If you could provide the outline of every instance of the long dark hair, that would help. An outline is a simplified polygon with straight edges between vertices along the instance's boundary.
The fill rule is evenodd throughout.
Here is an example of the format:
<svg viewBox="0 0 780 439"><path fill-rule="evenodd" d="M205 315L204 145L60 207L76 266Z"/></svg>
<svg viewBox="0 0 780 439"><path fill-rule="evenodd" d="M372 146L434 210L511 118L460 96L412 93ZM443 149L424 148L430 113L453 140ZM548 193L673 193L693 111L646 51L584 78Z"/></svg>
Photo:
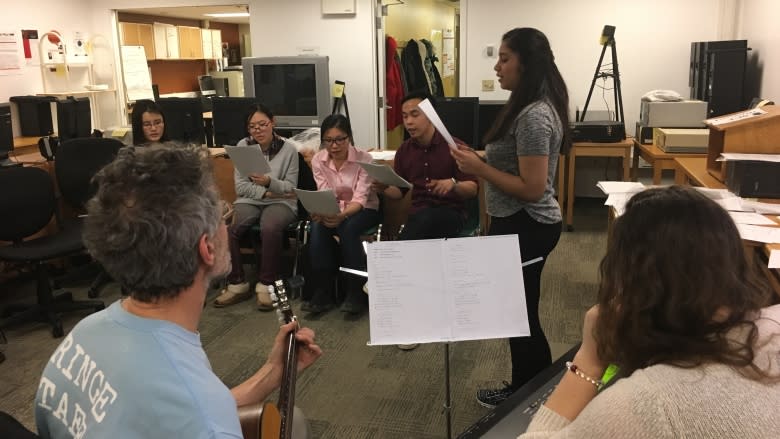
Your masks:
<svg viewBox="0 0 780 439"><path fill-rule="evenodd" d="M542 99L548 99L551 103L559 118L562 125L563 135L560 150L561 154L567 154L571 146L571 138L568 113L569 99L566 85L555 63L553 54L547 37L539 30L532 28L515 28L504 34L502 40L512 52L518 56L523 66L523 70L519 88L511 91L511 95L483 140L484 144L490 143L503 137L518 114L529 104Z"/></svg>
<svg viewBox="0 0 780 439"><path fill-rule="evenodd" d="M161 107L154 101L146 99L142 99L135 102L132 112L131 119L133 139L133 145L142 145L148 143L148 142L143 131L143 114L147 112L160 115L165 123L165 116ZM160 143L168 141L169 139L167 135L167 128L164 124L162 136L159 141Z"/></svg>
<svg viewBox="0 0 780 439"><path fill-rule="evenodd" d="M625 213L615 221L606 254L600 265L601 280L598 293L599 314L594 333L597 340L600 359L618 364L627 375L638 369L662 363L689 368L712 362L733 366L746 376L757 379L768 375L754 364L757 327L753 321L760 309L770 305L773 294L766 281L746 259L741 238L733 221L723 208L694 189L678 186L645 190L632 197L626 206ZM744 332L737 336L731 331L739 328Z"/></svg>
<svg viewBox="0 0 780 439"><path fill-rule="evenodd" d="M350 144L354 145L353 134L350 121L346 116L339 114L331 114L323 120L320 131L321 141L324 140L324 136L326 131L332 128L336 128L344 132L349 137Z"/></svg>

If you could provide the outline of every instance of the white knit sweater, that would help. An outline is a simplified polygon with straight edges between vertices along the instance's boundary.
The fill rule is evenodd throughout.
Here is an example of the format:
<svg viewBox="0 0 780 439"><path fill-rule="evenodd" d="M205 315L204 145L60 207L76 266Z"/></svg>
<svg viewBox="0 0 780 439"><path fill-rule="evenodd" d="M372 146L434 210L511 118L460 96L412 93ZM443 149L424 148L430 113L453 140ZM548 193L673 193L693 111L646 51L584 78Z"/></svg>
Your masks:
<svg viewBox="0 0 780 439"><path fill-rule="evenodd" d="M710 364L693 369L686 369L665 365L657 365L635 371L632 375L617 382L590 402L574 421L569 421L555 412L543 406L535 416L526 433L518 439L563 438L741 438L780 438L780 383L764 384L744 377L730 367L718 364ZM776 375L780 372L780 304L762 310L762 318L758 320L760 339L756 364Z"/></svg>

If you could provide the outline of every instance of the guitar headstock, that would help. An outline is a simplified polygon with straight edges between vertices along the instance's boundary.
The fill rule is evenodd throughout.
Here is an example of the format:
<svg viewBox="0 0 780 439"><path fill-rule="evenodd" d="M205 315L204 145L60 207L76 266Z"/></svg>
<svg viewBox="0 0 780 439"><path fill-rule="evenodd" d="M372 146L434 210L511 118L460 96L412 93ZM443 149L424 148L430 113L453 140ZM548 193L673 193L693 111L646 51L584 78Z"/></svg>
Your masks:
<svg viewBox="0 0 780 439"><path fill-rule="evenodd" d="M289 323L296 320L296 317L293 312L291 306L287 293L285 284L283 280L281 279L275 281L273 288L269 289L270 295L280 320L284 324Z"/></svg>

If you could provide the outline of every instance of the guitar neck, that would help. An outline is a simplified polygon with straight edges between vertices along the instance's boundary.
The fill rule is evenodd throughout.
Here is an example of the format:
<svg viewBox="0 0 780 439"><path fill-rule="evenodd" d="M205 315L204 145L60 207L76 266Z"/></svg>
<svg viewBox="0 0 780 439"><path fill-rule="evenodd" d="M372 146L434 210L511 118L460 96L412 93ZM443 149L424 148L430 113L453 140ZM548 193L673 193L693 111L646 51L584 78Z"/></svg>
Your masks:
<svg viewBox="0 0 780 439"><path fill-rule="evenodd" d="M281 417L280 439L290 439L292 434L292 426L293 412L295 400L295 389L297 374L297 343L293 333L286 337L286 357L285 364L282 375L282 380L279 392L278 406Z"/></svg>

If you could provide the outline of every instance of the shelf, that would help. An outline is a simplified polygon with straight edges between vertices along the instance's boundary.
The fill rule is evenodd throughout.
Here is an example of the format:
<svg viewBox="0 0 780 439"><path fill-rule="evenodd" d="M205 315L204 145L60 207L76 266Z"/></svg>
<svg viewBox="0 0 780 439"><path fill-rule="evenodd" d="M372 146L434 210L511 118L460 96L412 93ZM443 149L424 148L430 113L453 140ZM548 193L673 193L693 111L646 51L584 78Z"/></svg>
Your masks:
<svg viewBox="0 0 780 439"><path fill-rule="evenodd" d="M53 96L57 97L64 96L83 95L97 93L112 92L117 91L114 89L108 89L104 90L85 90L75 91L57 92L37 93L36 96Z"/></svg>
<svg viewBox="0 0 780 439"><path fill-rule="evenodd" d="M42 66L47 67L55 68L62 65L66 65L68 67L79 67L86 68L91 66L93 64L90 62L47 62L42 64Z"/></svg>

